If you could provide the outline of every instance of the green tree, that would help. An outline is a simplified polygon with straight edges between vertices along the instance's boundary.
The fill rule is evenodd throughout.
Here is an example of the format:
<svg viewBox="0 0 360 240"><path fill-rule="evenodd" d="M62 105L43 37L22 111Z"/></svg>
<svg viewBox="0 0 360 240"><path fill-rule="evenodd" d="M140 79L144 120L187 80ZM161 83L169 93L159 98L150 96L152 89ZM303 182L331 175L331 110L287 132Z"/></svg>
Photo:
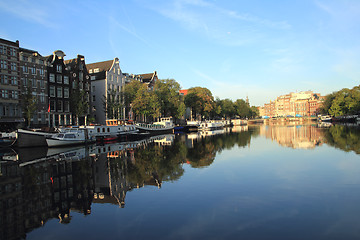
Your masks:
<svg viewBox="0 0 360 240"><path fill-rule="evenodd" d="M88 112L89 106L88 97L86 91L82 89L81 91L78 86L76 88L72 90L71 98L70 99L72 108L72 113L75 117L76 119L76 123L74 124L78 124L79 122L79 117L86 116Z"/></svg>
<svg viewBox="0 0 360 240"><path fill-rule="evenodd" d="M29 83L27 87L26 91L22 98L23 99L22 102L23 115L25 118L27 127L30 127L31 119L37 108L37 100L36 96L33 95L31 91L31 83Z"/></svg>
<svg viewBox="0 0 360 240"><path fill-rule="evenodd" d="M154 90L156 94L159 101L160 108L161 114L162 116L167 117L172 116L176 118L180 118L184 115L185 111L185 106L184 106L182 97L179 93L180 89L181 89L180 84L173 79L165 79L163 80L158 80L155 84Z"/></svg>
<svg viewBox="0 0 360 240"><path fill-rule="evenodd" d="M239 117L244 118L251 117L251 110L247 103L242 99L237 99L235 102L235 107L236 113Z"/></svg>
<svg viewBox="0 0 360 240"><path fill-rule="evenodd" d="M121 99L121 97L122 95L116 91L112 89L113 90L108 90L107 95L108 96L103 96L103 106L105 111L107 115L107 119L118 119L120 118L121 110L123 106Z"/></svg>
<svg viewBox="0 0 360 240"><path fill-rule="evenodd" d="M211 112L215 109L215 102L212 94L210 90L206 88L199 87L195 87L189 89L184 101L186 106L192 108L193 114L195 118L196 118L198 114L205 117L209 117Z"/></svg>
<svg viewBox="0 0 360 240"><path fill-rule="evenodd" d="M132 107L134 112L138 115L149 116L153 118L154 119L160 115L160 106L158 98L156 94L152 91L148 90L146 85L142 85L138 90L136 94L136 96L132 103Z"/></svg>
<svg viewBox="0 0 360 240"><path fill-rule="evenodd" d="M229 118L231 118L235 116L236 114L235 106L233 102L229 99L225 99L220 101L221 107L221 113L222 117Z"/></svg>

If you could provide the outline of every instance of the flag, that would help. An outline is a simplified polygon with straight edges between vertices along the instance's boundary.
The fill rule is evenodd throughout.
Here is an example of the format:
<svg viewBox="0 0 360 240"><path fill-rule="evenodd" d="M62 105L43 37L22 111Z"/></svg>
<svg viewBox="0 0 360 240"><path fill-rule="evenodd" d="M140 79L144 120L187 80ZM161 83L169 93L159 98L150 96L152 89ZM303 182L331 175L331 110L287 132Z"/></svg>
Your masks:
<svg viewBox="0 0 360 240"><path fill-rule="evenodd" d="M48 105L48 112L50 112L50 102Z"/></svg>

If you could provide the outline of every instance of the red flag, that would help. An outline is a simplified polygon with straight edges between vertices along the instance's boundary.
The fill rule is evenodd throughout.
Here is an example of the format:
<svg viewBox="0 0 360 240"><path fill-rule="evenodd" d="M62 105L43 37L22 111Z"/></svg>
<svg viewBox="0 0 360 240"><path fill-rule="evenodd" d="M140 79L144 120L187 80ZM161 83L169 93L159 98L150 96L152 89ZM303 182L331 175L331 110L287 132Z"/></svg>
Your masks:
<svg viewBox="0 0 360 240"><path fill-rule="evenodd" d="M48 108L48 112L50 112L50 104L49 102Z"/></svg>

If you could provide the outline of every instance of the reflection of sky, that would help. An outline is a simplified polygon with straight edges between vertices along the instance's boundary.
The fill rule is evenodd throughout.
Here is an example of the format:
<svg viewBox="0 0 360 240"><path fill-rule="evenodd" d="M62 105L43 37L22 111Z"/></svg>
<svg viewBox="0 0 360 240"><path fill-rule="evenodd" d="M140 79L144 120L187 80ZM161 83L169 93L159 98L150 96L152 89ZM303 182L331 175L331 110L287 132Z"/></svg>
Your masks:
<svg viewBox="0 0 360 240"><path fill-rule="evenodd" d="M251 138L251 144L247 147L237 147L217 153L215 161L207 168L192 168L188 165L182 165L186 173L177 181L164 183L161 189L149 186L128 193L124 210L114 205L101 204L92 204L92 213L83 220L81 216L74 213L72 223L65 227L60 235L67 236L77 232L76 227L89 229L83 235L84 239L89 239L96 234L100 234L107 239L117 239L121 237L128 239L284 239L360 239L360 156L352 152L348 153L325 145L310 150L286 148L271 140L264 137Z"/></svg>

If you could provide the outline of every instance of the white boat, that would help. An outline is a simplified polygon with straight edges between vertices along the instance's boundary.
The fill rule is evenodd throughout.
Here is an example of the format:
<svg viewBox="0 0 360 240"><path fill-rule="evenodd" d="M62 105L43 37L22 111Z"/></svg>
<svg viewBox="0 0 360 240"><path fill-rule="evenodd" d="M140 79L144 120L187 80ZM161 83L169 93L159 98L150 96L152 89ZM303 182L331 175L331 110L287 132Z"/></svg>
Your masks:
<svg viewBox="0 0 360 240"><path fill-rule="evenodd" d="M321 123L322 122L331 122L332 120L332 119L331 115L319 115Z"/></svg>
<svg viewBox="0 0 360 240"><path fill-rule="evenodd" d="M60 133L52 135L53 136L46 137L46 140L48 147L54 147L71 145L80 144L84 144L90 142L92 142L96 139L89 137L88 130L85 128L69 128L67 129L63 129Z"/></svg>
<svg viewBox="0 0 360 240"><path fill-rule="evenodd" d="M141 123L134 124L139 131L143 132L147 132L151 134L157 134L173 132L174 128L174 125L171 117L167 117L169 118L160 118L158 122L155 122L151 124Z"/></svg>
<svg viewBox="0 0 360 240"><path fill-rule="evenodd" d="M224 128L224 124L220 121L204 121L200 123L199 130L205 131L214 130L222 129Z"/></svg>

